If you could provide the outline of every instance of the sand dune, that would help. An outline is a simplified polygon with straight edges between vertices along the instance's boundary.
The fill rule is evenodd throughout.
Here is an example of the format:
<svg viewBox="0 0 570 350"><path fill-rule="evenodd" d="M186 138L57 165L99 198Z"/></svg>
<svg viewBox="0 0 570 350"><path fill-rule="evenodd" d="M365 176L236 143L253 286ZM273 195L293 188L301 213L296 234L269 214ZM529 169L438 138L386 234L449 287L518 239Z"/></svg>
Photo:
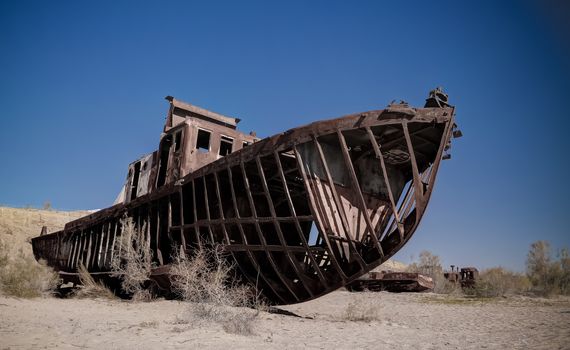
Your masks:
<svg viewBox="0 0 570 350"><path fill-rule="evenodd" d="M31 238L39 235L41 231L42 226L47 226L48 232L54 232L63 228L66 223L89 214L94 211L68 211L44 210L29 208L20 208L0 207L0 239L7 243L10 248L17 250L21 250L27 255L31 255L31 245L28 243Z"/></svg>

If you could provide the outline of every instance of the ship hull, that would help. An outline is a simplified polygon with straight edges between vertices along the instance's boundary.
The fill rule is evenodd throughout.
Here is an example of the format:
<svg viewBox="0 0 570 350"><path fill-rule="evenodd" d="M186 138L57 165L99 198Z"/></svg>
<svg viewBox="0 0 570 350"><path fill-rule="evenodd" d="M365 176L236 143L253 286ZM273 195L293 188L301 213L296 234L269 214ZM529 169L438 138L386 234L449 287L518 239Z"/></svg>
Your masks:
<svg viewBox="0 0 570 350"><path fill-rule="evenodd" d="M285 304L307 301L339 288L377 267L398 251L413 236L424 213L433 189L444 151L449 143L454 125L453 107L415 109L395 106L386 110L372 111L314 123L265 139L216 161L153 193L137 198L129 203L116 205L67 224L64 230L34 238L32 242L36 259L45 259L66 280L76 280L77 267L82 264L95 276L106 277L111 274L111 262L121 231L121 219L127 215L146 235L157 267L151 276L157 285L168 290L168 269L173 251L182 246L187 253L208 244L222 244L242 280L252 283L270 303Z"/></svg>
<svg viewBox="0 0 570 350"><path fill-rule="evenodd" d="M368 291L372 291L376 292L381 291L386 291L395 293L406 292L422 292L434 290L434 282L432 278L417 273L399 272L391 272L383 273L370 273L370 276L362 278L362 277L350 283L345 286L347 290L355 292Z"/></svg>

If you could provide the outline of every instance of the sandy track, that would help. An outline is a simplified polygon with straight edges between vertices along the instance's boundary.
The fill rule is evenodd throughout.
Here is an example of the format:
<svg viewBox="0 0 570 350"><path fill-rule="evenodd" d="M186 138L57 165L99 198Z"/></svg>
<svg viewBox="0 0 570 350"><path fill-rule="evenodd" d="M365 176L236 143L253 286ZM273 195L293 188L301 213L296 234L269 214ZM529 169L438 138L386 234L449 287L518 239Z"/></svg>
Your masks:
<svg viewBox="0 0 570 350"><path fill-rule="evenodd" d="M315 317L308 319L265 313L261 313L255 324L255 335L247 336L228 334L217 324L176 324L177 317L187 312L187 305L176 301L158 301L150 303L130 303L125 301L54 299L22 300L0 297L0 348L23 349L59 348L70 349L84 348L111 349L183 349L204 347L224 349L233 348L259 348L292 349L296 348L351 349L358 348L379 349L570 349L570 302L568 298L551 300L522 298L504 299L488 302L467 302L447 299L431 294L407 294L371 293L361 294L338 291L313 301L283 308L303 316ZM343 313L348 303L354 300L381 308L378 320L368 323L343 320Z"/></svg>

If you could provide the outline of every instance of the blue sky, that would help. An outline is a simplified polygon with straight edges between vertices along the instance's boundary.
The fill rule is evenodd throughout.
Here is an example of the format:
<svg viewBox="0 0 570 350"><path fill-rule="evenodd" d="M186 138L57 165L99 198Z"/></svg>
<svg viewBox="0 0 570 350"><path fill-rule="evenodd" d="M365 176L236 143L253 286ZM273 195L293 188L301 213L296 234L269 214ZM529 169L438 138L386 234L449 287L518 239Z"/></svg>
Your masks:
<svg viewBox="0 0 570 350"><path fill-rule="evenodd" d="M209 109L242 118L241 129L267 136L316 120L384 107L393 99L403 99L420 107L431 88L442 85L457 108L457 120L465 136L454 143L451 160L444 162L427 214L411 242L396 257L405 262L425 248L441 256L446 265L502 266L522 271L530 242L545 238L556 248L570 245L568 162L570 116L566 108L570 95L570 40L567 7L556 1L407 2L342 2L330 1L244 2L136 1L92 2L66 1L50 2L0 2L0 203L12 206L40 206L46 201L61 210L109 207L123 183L128 162L156 148L167 109L166 95L171 95Z"/></svg>

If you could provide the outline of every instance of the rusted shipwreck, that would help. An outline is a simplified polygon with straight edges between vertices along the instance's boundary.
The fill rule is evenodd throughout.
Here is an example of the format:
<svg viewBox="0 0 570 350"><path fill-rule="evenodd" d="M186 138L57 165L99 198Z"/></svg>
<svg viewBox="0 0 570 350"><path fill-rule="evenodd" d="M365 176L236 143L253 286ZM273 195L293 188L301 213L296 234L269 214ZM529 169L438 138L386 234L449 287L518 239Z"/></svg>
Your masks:
<svg viewBox="0 0 570 350"><path fill-rule="evenodd" d="M433 190L440 162L447 158L452 136L461 136L454 119L454 108L448 104L447 95L437 88L430 93L424 108L413 108L403 102L390 104L385 110L375 110L317 122L263 139L237 131L238 119L225 116L167 97L170 104L158 150L130 164L126 184L115 205L69 223L61 231L35 237L32 241L35 258L45 260L60 273L64 281L76 281L78 266L82 263L94 277L108 278L115 244L121 233L121 218L127 214L139 229L144 228L157 266L151 277L159 287L168 288L167 274L173 247L182 247L189 253L204 244L220 243L235 263L242 280L252 282L268 301L277 304L302 302L325 294L345 285L378 266L398 251L410 238L418 226Z"/></svg>
<svg viewBox="0 0 570 350"><path fill-rule="evenodd" d="M347 284L346 289L350 291L385 291L398 293L401 292L421 292L433 290L434 286L434 282L432 278L418 273L406 272L378 271L372 271Z"/></svg>

